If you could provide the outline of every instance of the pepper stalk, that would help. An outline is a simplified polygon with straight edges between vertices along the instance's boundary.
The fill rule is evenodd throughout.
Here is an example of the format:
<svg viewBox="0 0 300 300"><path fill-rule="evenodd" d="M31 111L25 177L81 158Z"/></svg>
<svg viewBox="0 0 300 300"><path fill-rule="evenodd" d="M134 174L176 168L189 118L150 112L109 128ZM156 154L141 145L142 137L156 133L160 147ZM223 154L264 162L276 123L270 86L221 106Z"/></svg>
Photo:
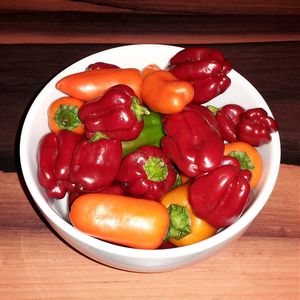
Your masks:
<svg viewBox="0 0 300 300"><path fill-rule="evenodd" d="M171 204L168 208L168 210L170 218L170 223L167 234L166 235L165 240L170 240L168 239L174 238L177 240L179 240L191 233L191 219L187 210L184 206L182 206L175 204Z"/></svg>

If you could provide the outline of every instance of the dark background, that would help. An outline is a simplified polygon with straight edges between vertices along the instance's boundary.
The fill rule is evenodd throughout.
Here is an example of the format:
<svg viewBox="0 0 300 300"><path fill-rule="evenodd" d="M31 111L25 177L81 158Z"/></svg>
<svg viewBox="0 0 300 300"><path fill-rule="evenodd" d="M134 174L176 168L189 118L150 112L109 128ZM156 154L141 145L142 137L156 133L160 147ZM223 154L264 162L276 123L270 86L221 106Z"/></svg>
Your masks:
<svg viewBox="0 0 300 300"><path fill-rule="evenodd" d="M51 6L51 1L32 1L14 4L10 1L1 2L0 7L0 160L0 171L15 171L19 170L18 153L18 142L23 119L36 95L49 80L60 71L75 61L93 53L116 46L139 43L161 43L182 46L209 46L221 50L232 63L234 69L249 80L264 97L279 123L282 148L282 163L300 165L300 106L299 102L300 92L300 10L298 1L268 1L266 6L263 1L252 1L246 5L239 1L214 1L210 4L203 1L189 1L188 5L179 1L136 1L110 1L108 6L106 1L66 1L60 0Z"/></svg>

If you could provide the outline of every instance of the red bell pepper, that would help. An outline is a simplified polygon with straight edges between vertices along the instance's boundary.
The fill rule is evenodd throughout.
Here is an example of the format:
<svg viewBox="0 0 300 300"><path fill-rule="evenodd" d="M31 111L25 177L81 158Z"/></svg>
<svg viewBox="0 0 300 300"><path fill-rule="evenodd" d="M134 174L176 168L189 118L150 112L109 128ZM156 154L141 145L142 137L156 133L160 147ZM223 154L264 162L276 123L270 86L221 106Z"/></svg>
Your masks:
<svg viewBox="0 0 300 300"><path fill-rule="evenodd" d="M129 86L123 85L116 85L106 91L102 97L98 98L93 101L85 103L79 110L79 117L84 124L86 135L89 139L95 132L100 132L110 138L114 138L123 141L133 140L138 137L144 126L143 116L150 113L148 109L140 104L140 100L136 96L133 90Z"/></svg>
<svg viewBox="0 0 300 300"><path fill-rule="evenodd" d="M266 111L262 108L255 108L246 110L239 105L235 104L229 104L219 109L219 108L212 106L207 106L215 115L223 139L229 142L233 142L240 141L245 142L255 147L267 143L271 142L271 133L278 131L278 124L276 120L268 115Z"/></svg>
<svg viewBox="0 0 300 300"><path fill-rule="evenodd" d="M237 127L240 121L242 115L245 110L244 108L239 105L235 104L228 104L218 110L215 116L219 126L220 132L224 140L228 141L229 142L233 142L237 141L236 130Z"/></svg>
<svg viewBox="0 0 300 300"><path fill-rule="evenodd" d="M247 179L250 183L250 181L252 177L251 169L243 160L243 166L241 163L239 159L233 156L228 155L224 155L224 156L220 164L220 166L226 165L230 165L234 166L239 169L240 169L239 174L240 175Z"/></svg>
<svg viewBox="0 0 300 300"><path fill-rule="evenodd" d="M38 166L38 181L46 190L48 197L61 199L65 196L66 192L75 190L69 179L69 170L73 152L76 147L82 140L82 136L74 132L67 130L62 130L57 133L52 132L45 135L41 140L39 144L37 156Z"/></svg>
<svg viewBox="0 0 300 300"><path fill-rule="evenodd" d="M87 68L87 70L91 70L108 69L118 69L120 68L116 65L103 62L95 62L97 63L90 64Z"/></svg>
<svg viewBox="0 0 300 300"><path fill-rule="evenodd" d="M76 148L73 155L70 167L70 181L75 184L76 188L79 193L94 192L100 191L111 186L117 175L120 165L122 157L122 147L121 142L115 139L108 139L99 133L96 133L92 139L82 141Z"/></svg>
<svg viewBox="0 0 300 300"><path fill-rule="evenodd" d="M175 75L178 79L188 81L194 86L194 96L193 101L197 103L204 103L208 101L222 93L230 86L231 82L230 78L227 75L231 69L231 65L229 61L225 59L223 55L220 51L210 48L197 47L195 48L190 48L184 49L171 58L168 70Z"/></svg>
<svg viewBox="0 0 300 300"><path fill-rule="evenodd" d="M194 177L203 172L207 172L219 166L220 163L223 157L224 149L224 143L219 131L217 123L213 115L208 108L194 104L189 104L183 111L179 113L168 116L165 121L164 128L166 135L162 140L161 144L163 151L174 163L183 174L189 177Z"/></svg>
<svg viewBox="0 0 300 300"><path fill-rule="evenodd" d="M216 228L222 228L230 225L240 217L246 206L250 197L250 187L248 174L247 174L239 168L234 165L225 163L214 170L197 178L191 185L189 191L189 202L195 214L200 218L204 220Z"/></svg>
<svg viewBox="0 0 300 300"><path fill-rule="evenodd" d="M170 161L157 146L143 146L134 152L127 155L123 160L121 164L117 178L117 181L122 184L126 193L131 196L154 200L159 200L167 192L171 189L175 182L176 178L176 173Z"/></svg>
<svg viewBox="0 0 300 300"><path fill-rule="evenodd" d="M123 187L119 184L117 183L113 183L112 185L100 191L100 192L104 194L119 195L123 195L124 193ZM75 200L77 198L86 193L79 192L75 190L74 192L69 193L68 199L68 203L69 209ZM99 192L98 190L97 192ZM89 191L88 193L90 193Z"/></svg>
<svg viewBox="0 0 300 300"><path fill-rule="evenodd" d="M278 124L276 120L269 116L266 111L262 108L253 108L255 109L250 109L244 112L241 117L241 120L237 127L237 136L239 141L245 142L253 146L259 146L270 142L272 138L271 137L271 133L278 131Z"/></svg>

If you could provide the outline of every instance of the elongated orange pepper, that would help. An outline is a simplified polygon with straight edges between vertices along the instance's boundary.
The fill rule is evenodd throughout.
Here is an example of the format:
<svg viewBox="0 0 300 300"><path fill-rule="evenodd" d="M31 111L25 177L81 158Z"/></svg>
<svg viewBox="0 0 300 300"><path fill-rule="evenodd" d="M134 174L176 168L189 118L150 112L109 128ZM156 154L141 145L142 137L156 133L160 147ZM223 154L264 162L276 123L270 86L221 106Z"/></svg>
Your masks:
<svg viewBox="0 0 300 300"><path fill-rule="evenodd" d="M169 225L169 217L168 210L159 202L152 200L133 198L120 195L113 195L96 193L80 195L73 203L69 214L70 220L74 227L83 232L94 237L110 242L116 243L125 246L142 249L156 249L162 244Z"/></svg>
<svg viewBox="0 0 300 300"><path fill-rule="evenodd" d="M158 65L154 64L150 64L146 66L142 69L141 73L142 71L142 76L144 77L148 75L150 73L154 71L161 70L161 69Z"/></svg>
<svg viewBox="0 0 300 300"><path fill-rule="evenodd" d="M179 239L173 237L169 240L173 245L178 246L183 246L192 244L208 238L216 233L216 229L209 224L203 220L197 217L193 212L188 200L188 194L189 184L183 184L174 189L169 192L161 199L161 203L167 207L167 209L171 205L178 205L186 209L188 215L190 219L190 233ZM171 220L172 223L172 217Z"/></svg>
<svg viewBox="0 0 300 300"><path fill-rule="evenodd" d="M82 72L69 75L63 78L57 82L56 87L58 89L62 92L68 95L79 99L85 101L90 101L94 99L103 95L106 90L115 85L122 84L127 85L133 89L136 95L140 98L141 94L141 86L143 78L141 73L138 69L132 68L127 68L125 69L108 69L90 70Z"/></svg>
<svg viewBox="0 0 300 300"><path fill-rule="evenodd" d="M51 103L48 109L48 124L51 131L56 133L61 130L64 129L70 130L79 134L84 134L84 129L83 124L80 120L78 116L78 112L80 108L84 102L75 98L71 97L61 97Z"/></svg>
<svg viewBox="0 0 300 300"><path fill-rule="evenodd" d="M153 111L165 114L172 114L177 113L183 110L185 106L193 100L194 92L193 86L187 81L178 80L173 74L168 71L164 70L155 70L148 73L144 78L142 85L141 92L141 96L144 103Z"/></svg>

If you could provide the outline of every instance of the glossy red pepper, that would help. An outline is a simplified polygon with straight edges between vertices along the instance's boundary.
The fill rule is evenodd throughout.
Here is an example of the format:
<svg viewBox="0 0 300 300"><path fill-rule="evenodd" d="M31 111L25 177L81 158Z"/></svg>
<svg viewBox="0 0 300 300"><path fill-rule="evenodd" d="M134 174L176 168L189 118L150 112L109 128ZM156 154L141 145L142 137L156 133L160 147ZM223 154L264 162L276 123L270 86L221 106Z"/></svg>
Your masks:
<svg viewBox="0 0 300 300"><path fill-rule="evenodd" d="M248 176L244 171L232 164L224 164L208 173L198 177L191 185L189 191L189 202L196 216L204 220L216 228L227 227L237 220L243 212L250 198L250 186Z"/></svg>
<svg viewBox="0 0 300 300"><path fill-rule="evenodd" d="M119 184L117 183L113 183L112 185L100 191L95 192L97 193L100 192L106 194L119 195L123 195L124 193L123 187ZM76 190L70 193L69 192L68 200L68 204L70 208L72 204L75 200L75 199L86 193L79 192ZM88 193L90 193L89 191Z"/></svg>
<svg viewBox="0 0 300 300"><path fill-rule="evenodd" d="M91 70L108 69L118 69L120 68L116 65L103 62L95 62L97 63L90 64L87 68L87 70Z"/></svg>
<svg viewBox="0 0 300 300"><path fill-rule="evenodd" d="M223 107L219 110L217 111L216 116L215 116L219 126L220 132L224 140L231 142L237 141L236 130L241 118L241 116L245 110L244 108L239 105L235 104L228 104Z"/></svg>
<svg viewBox="0 0 300 300"><path fill-rule="evenodd" d="M203 172L207 172L219 166L223 156L224 150L224 143L219 131L215 118L208 108L194 104L192 104L187 106L182 112L168 116L165 121L164 128L166 135L162 140L161 144L163 151L166 155L178 168L183 174L189 177L194 177Z"/></svg>
<svg viewBox="0 0 300 300"><path fill-rule="evenodd" d="M255 108L246 110L239 105L235 104L229 104L219 109L213 106L207 106L214 113L223 139L229 142L243 141L255 147L267 143L271 142L271 133L278 131L278 124L276 120L269 116L266 111L262 108Z"/></svg>
<svg viewBox="0 0 300 300"><path fill-rule="evenodd" d="M66 192L76 189L69 179L69 170L73 152L76 147L82 140L82 136L74 132L67 130L62 130L57 133L52 132L45 135L41 140L39 144L37 156L38 164L38 178L39 182L46 190L48 197L61 199L65 196Z"/></svg>
<svg viewBox="0 0 300 300"><path fill-rule="evenodd" d="M121 164L117 179L123 186L126 193L131 196L154 200L160 200L161 197L173 187L176 179L176 173L169 159L162 152L159 147L153 146L143 146L134 152L127 155L123 160Z"/></svg>
<svg viewBox="0 0 300 300"><path fill-rule="evenodd" d="M236 168L240 169L239 174L241 176L242 176L250 182L251 178L252 178L252 174L250 170L248 169L243 168L239 160L235 157L228 155L224 155L224 156L220 164L220 166L229 165L235 166Z"/></svg>
<svg viewBox="0 0 300 300"><path fill-rule="evenodd" d="M93 101L87 102L79 109L79 117L84 125L87 137L89 138L96 132L100 132L110 138L114 138L123 141L133 140L138 137L144 126L143 117L145 115L150 114L149 110L140 104L140 100L136 96L133 90L129 86L123 85L116 85L106 91L102 97L98 98Z"/></svg>
<svg viewBox="0 0 300 300"><path fill-rule="evenodd" d="M76 188L79 193L92 192L100 191L111 186L117 175L120 165L122 157L122 147L121 142L115 139L108 139L104 137L100 133L96 133L92 139L82 141L76 148L73 155L70 167L70 181L75 184Z"/></svg>
<svg viewBox="0 0 300 300"><path fill-rule="evenodd" d="M241 120L237 127L237 136L239 141L245 142L253 146L260 146L270 142L272 138L271 133L278 131L278 124L276 120L269 116L267 112L262 108L255 108L253 109L249 109L242 114Z"/></svg>
<svg viewBox="0 0 300 300"><path fill-rule="evenodd" d="M250 170L242 168L242 166L239 160L235 157L228 155L224 155L221 161L219 166L230 165L234 166L239 169L241 169L240 171L240 175L244 177L250 182L251 178L252 178L252 174ZM197 180L197 178L207 174L207 172L201 172L193 179Z"/></svg>
<svg viewBox="0 0 300 300"><path fill-rule="evenodd" d="M231 68L231 63L227 60L226 60L221 52L215 49L202 47L197 47L193 48L188 48L184 49L171 58L168 70L174 74L178 79L188 81L194 86L194 96L193 101L197 103L204 103L212 99L225 91L230 86L231 82L230 78L227 75Z"/></svg>

